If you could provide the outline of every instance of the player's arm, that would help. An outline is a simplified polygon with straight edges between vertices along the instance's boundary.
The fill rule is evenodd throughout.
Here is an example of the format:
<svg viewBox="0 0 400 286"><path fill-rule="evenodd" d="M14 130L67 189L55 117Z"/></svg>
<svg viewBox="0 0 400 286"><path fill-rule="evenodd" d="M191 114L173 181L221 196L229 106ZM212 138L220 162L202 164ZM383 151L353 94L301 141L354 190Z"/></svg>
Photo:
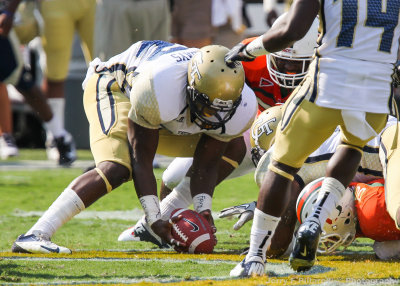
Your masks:
<svg viewBox="0 0 400 286"><path fill-rule="evenodd" d="M319 11L320 5L319 0L295 0L287 14L283 17L281 22L274 25L265 33L247 45L241 47L235 46L228 52L225 59L228 64L234 61L250 61L259 56L279 51L293 45L294 42L304 37L312 24Z"/></svg>
<svg viewBox="0 0 400 286"><path fill-rule="evenodd" d="M173 245L178 246L184 243L173 240L171 233L172 223L171 221L165 221L161 220L161 214L157 192L157 185L153 170L153 166L152 163L154 159L158 144L159 133L158 129L152 129L143 127L129 119L128 122L128 139L132 150L131 154L132 174L137 195L141 203L145 213L147 222L151 226L152 230L164 240ZM180 218L174 218L174 222Z"/></svg>
<svg viewBox="0 0 400 286"><path fill-rule="evenodd" d="M21 0L13 0L9 2L9 4L5 10L0 13L0 36L2 36L7 37L11 28L13 24L14 15Z"/></svg>
<svg viewBox="0 0 400 286"><path fill-rule="evenodd" d="M211 203L214 190L217 181L218 169L223 152L224 153L228 143L213 138L204 134L200 139L197 145L193 160L193 164L190 173L191 180L190 184L191 194L193 198L193 202L195 211L202 213L211 224L215 228L211 215Z"/></svg>

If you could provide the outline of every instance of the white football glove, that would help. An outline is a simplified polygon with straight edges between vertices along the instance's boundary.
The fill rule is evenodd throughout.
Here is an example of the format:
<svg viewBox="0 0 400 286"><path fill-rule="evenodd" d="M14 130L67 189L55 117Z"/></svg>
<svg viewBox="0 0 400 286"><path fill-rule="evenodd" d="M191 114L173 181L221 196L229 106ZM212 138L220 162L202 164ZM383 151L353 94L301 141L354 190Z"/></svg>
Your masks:
<svg viewBox="0 0 400 286"><path fill-rule="evenodd" d="M237 214L239 214L238 218L240 219L234 224L233 228L235 230L239 230L244 224L253 219L254 213L256 206L256 201L252 201L254 202L239 205L223 209L219 214L219 218L223 218L233 216Z"/></svg>

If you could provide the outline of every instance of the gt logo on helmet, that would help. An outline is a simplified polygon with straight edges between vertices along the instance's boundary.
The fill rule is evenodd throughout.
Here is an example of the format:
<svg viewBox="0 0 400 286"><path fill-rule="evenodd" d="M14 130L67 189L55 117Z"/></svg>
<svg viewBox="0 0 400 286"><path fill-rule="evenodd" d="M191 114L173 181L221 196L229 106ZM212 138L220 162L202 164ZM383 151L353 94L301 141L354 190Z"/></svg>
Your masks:
<svg viewBox="0 0 400 286"><path fill-rule="evenodd" d="M192 69L190 75L191 79L190 84L192 87L195 83L195 76L197 75L198 80L201 80L202 76L199 70L198 66L198 62L195 60L193 61L192 62Z"/></svg>
<svg viewBox="0 0 400 286"><path fill-rule="evenodd" d="M273 118L272 118L256 128L255 128L251 130L252 132L251 134L253 138L256 142L258 142L258 138L264 134L264 133L267 135L271 134L274 131L270 128L269 124L277 121L276 117ZM263 119L259 120L262 121L262 120Z"/></svg>

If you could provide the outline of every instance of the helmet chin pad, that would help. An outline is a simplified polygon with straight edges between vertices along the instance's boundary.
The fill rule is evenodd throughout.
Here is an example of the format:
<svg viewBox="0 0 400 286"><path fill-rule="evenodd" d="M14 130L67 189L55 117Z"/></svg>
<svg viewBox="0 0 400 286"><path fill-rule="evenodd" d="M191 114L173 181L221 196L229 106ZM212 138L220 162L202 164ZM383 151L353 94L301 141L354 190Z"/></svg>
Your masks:
<svg viewBox="0 0 400 286"><path fill-rule="evenodd" d="M187 97L191 114L191 121L203 129L214 130L222 127L224 130L225 123L231 119L241 101L241 96L234 102L231 101L224 104L217 104L222 102L218 101L216 105L209 101L209 97L205 94L199 92L194 88L188 84L187 89Z"/></svg>

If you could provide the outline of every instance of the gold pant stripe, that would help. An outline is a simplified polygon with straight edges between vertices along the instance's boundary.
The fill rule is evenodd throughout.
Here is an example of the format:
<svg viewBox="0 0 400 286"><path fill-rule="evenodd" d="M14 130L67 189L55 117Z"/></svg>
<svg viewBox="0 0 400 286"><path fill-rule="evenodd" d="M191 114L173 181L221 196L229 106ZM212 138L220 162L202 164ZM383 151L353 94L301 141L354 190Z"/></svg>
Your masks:
<svg viewBox="0 0 400 286"><path fill-rule="evenodd" d="M347 144L339 144L337 148L348 148L356 150L362 154L363 154L363 149L357 146L355 146Z"/></svg>
<svg viewBox="0 0 400 286"><path fill-rule="evenodd" d="M95 168L95 169L97 172L101 177L105 183L106 184L106 188L108 193L112 191L112 187L108 180L104 174L99 168Z"/></svg>
<svg viewBox="0 0 400 286"><path fill-rule="evenodd" d="M295 180L294 179L294 176L284 171L279 169L271 164L269 164L268 168L272 171L290 180L291 181Z"/></svg>
<svg viewBox="0 0 400 286"><path fill-rule="evenodd" d="M228 163L234 168L236 168L234 169L238 168L239 165L238 162L235 161L225 156L222 156L222 159Z"/></svg>

